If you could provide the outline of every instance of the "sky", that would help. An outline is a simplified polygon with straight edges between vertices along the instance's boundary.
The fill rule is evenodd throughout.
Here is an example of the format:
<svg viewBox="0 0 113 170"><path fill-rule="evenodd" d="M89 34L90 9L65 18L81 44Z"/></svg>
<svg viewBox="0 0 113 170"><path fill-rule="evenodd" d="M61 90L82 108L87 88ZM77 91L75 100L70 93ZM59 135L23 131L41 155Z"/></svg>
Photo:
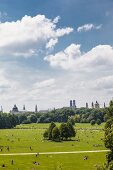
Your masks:
<svg viewBox="0 0 113 170"><path fill-rule="evenodd" d="M75 99L77 107L84 107L86 102L88 102L90 107L92 102L98 101L102 108L104 101L107 105L113 96L113 1L111 0L67 0L24 0L0 0L0 105L2 105L3 109L8 112L12 108L15 103L21 111L24 104L27 110L34 110L36 103L39 109L57 108L65 106L69 106L69 101Z"/></svg>

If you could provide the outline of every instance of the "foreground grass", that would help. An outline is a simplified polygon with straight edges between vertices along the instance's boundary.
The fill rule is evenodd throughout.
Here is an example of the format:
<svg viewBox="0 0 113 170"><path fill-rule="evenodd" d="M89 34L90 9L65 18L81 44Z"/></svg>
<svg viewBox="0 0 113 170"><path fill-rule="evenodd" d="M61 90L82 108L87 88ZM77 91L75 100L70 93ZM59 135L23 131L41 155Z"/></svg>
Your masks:
<svg viewBox="0 0 113 170"><path fill-rule="evenodd" d="M0 157L0 165L5 164L6 166L6 168L5 169L10 170L47 170L84 170L96 170L96 165L99 164L103 164L101 163L105 161L105 154L103 153L91 153L87 154L75 154L57 155L41 155L36 158L36 156L10 156L12 157L6 156ZM32 163L35 161L39 163L39 165L36 165ZM84 160L84 156L87 155L88 157L88 159L86 160ZM14 163L15 164L11 165L11 161L13 158ZM4 169L4 168L0 167L0 169Z"/></svg>
<svg viewBox="0 0 113 170"><path fill-rule="evenodd" d="M0 153L20 153L25 152L23 153L32 152L57 152L70 151L91 150L100 150L105 149L103 141L104 137L104 133L103 129L104 127L104 123L100 126L94 125L96 126L92 126L89 124L76 124L75 128L77 129L77 134L75 138L73 138L73 141L57 142L44 141L42 135L46 128L48 128L49 124L33 124L29 125L23 125L17 126L17 129L14 129L0 130L0 149L1 147ZM46 170L51 170L56 168L56 170L64 169L67 170L86 170L84 169L91 170L96 169L95 166L97 164L101 164L104 162L106 153L94 153L82 154L78 153L80 154L76 154L54 155L39 155L36 159L36 155L29 156L31 155L25 156L0 156L0 165L4 164L3 163L7 164L5 169L11 170L15 170L19 168L19 170L28 170L26 169L33 170L37 169ZM41 164L39 165L35 165L34 166L33 161L39 162ZM83 159L85 155L88 155L88 160L83 160ZM11 160L13 159L14 161L14 165L11 165ZM7 148L9 145L9 151ZM4 168L0 167L0 170Z"/></svg>

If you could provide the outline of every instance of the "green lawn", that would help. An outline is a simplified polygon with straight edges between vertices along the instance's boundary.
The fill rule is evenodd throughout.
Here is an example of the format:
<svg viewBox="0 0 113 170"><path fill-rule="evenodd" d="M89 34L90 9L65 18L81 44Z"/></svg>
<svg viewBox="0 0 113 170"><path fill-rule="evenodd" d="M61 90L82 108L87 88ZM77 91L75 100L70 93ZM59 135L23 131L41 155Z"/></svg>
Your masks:
<svg viewBox="0 0 113 170"><path fill-rule="evenodd" d="M95 125L96 126L92 126L89 124L76 124L75 128L77 129L77 134L73 141L58 142L44 141L43 138L43 133L45 129L50 125L48 124L33 124L29 125L23 125L17 126L17 128L16 129L12 129L0 130L0 147L2 148L2 152L0 149L0 153L7 153L40 152L50 152L69 151L73 151L94 150L98 150L105 149L103 141L104 137L104 133L103 128L104 128L104 124L103 124L99 126ZM5 169L11 170L15 170L19 168L19 170L28 170L26 169L32 170L36 169L47 170L57 169L72 170L76 169L77 170L86 170L84 169L91 170L96 169L95 166L97 164L103 164L105 161L105 153L94 153L82 154L78 153L80 154L73 154L51 155L39 155L36 159L36 155L28 156L0 156L0 166L4 163L6 164L6 168ZM41 164L39 165L35 165L34 166L33 161L39 162ZM84 155L88 155L88 160L84 160L83 161ZM14 161L14 165L11 165L11 160L13 159ZM9 146L9 150L8 152L7 146ZM31 146L32 150L29 150ZM4 168L0 167L0 170Z"/></svg>

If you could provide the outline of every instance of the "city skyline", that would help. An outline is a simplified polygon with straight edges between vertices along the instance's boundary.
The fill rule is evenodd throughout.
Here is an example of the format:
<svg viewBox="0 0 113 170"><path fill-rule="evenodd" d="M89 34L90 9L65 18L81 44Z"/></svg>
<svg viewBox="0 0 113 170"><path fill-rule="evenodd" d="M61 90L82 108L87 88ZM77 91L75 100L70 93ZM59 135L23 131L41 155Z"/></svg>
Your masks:
<svg viewBox="0 0 113 170"><path fill-rule="evenodd" d="M0 39L1 37L0 46L0 105L2 105L5 110L3 111L9 111L11 107L16 103L20 107L25 103L30 111L38 103L41 109L55 108L67 106L70 99L76 99L78 107L84 106L85 105L84 101L90 103L97 100L100 104L107 103L107 106L113 95L113 32L113 3L111 0L95 1L87 0L87 3L82 0L53 0L52 2L48 1L36 0L19 1L11 0L0 0Z"/></svg>
<svg viewBox="0 0 113 170"><path fill-rule="evenodd" d="M23 105L18 107L17 103L16 105L15 103L12 108L11 107L9 111L6 112L8 113L13 113L17 112L15 113L21 112L19 113L29 112L33 112L37 113L38 112L43 112L41 113L45 112L45 113L51 110L57 109L61 109L60 107L56 108L55 107L43 109L40 109L40 106L36 104L34 107L35 108L30 108L30 111L28 108L30 107L27 107L24 103ZM94 102L93 100L91 103L86 102L83 106L78 106L76 100L74 99L70 99L72 100L68 101L68 105L62 106L62 108L66 108L64 107L69 108L69 107L72 108L95 108L99 109L100 108L104 108L108 107L108 102L107 105L104 101L104 103L100 103L97 101ZM5 112L4 109L6 109L1 106L1 108L0 112L4 112L3 113Z"/></svg>

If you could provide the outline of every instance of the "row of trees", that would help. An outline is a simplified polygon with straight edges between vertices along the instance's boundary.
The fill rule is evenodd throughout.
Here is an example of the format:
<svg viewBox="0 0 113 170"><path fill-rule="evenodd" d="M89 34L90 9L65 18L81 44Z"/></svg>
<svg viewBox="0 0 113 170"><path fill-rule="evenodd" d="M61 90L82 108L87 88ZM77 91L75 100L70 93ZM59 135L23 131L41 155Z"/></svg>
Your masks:
<svg viewBox="0 0 113 170"><path fill-rule="evenodd" d="M19 124L19 121L18 116L11 114L4 113L0 113L0 129L11 128L12 128Z"/></svg>
<svg viewBox="0 0 113 170"><path fill-rule="evenodd" d="M59 141L71 139L73 137L75 137L76 133L76 132L73 126L70 122L64 123L61 124L59 128L57 127L55 123L52 122L49 127L44 133L43 135L44 139L55 141Z"/></svg>
<svg viewBox="0 0 113 170"><path fill-rule="evenodd" d="M78 123L89 123L93 124L97 123L98 124L102 124L100 123L106 121L108 116L105 113L105 109L93 109L79 108L81 109L74 108L76 109L68 108L62 108L60 109L55 109L46 113L39 113L41 112L35 113L23 113L15 115L12 114L0 113L0 128L12 128L19 124L23 124L38 123L42 123L59 122L66 122L70 119L72 123L73 124L77 122Z"/></svg>
<svg viewBox="0 0 113 170"><path fill-rule="evenodd" d="M78 108L80 109L74 108L76 109L68 108L62 108L60 109L55 109L46 113L39 113L41 112L35 113L27 113L23 115L20 115L21 119L20 122L23 123L29 124L30 123L49 123L53 121L54 122L67 122L70 116L72 118L75 123L91 123L92 119L94 123L100 124L105 121L107 120L106 110L104 109L94 109Z"/></svg>

